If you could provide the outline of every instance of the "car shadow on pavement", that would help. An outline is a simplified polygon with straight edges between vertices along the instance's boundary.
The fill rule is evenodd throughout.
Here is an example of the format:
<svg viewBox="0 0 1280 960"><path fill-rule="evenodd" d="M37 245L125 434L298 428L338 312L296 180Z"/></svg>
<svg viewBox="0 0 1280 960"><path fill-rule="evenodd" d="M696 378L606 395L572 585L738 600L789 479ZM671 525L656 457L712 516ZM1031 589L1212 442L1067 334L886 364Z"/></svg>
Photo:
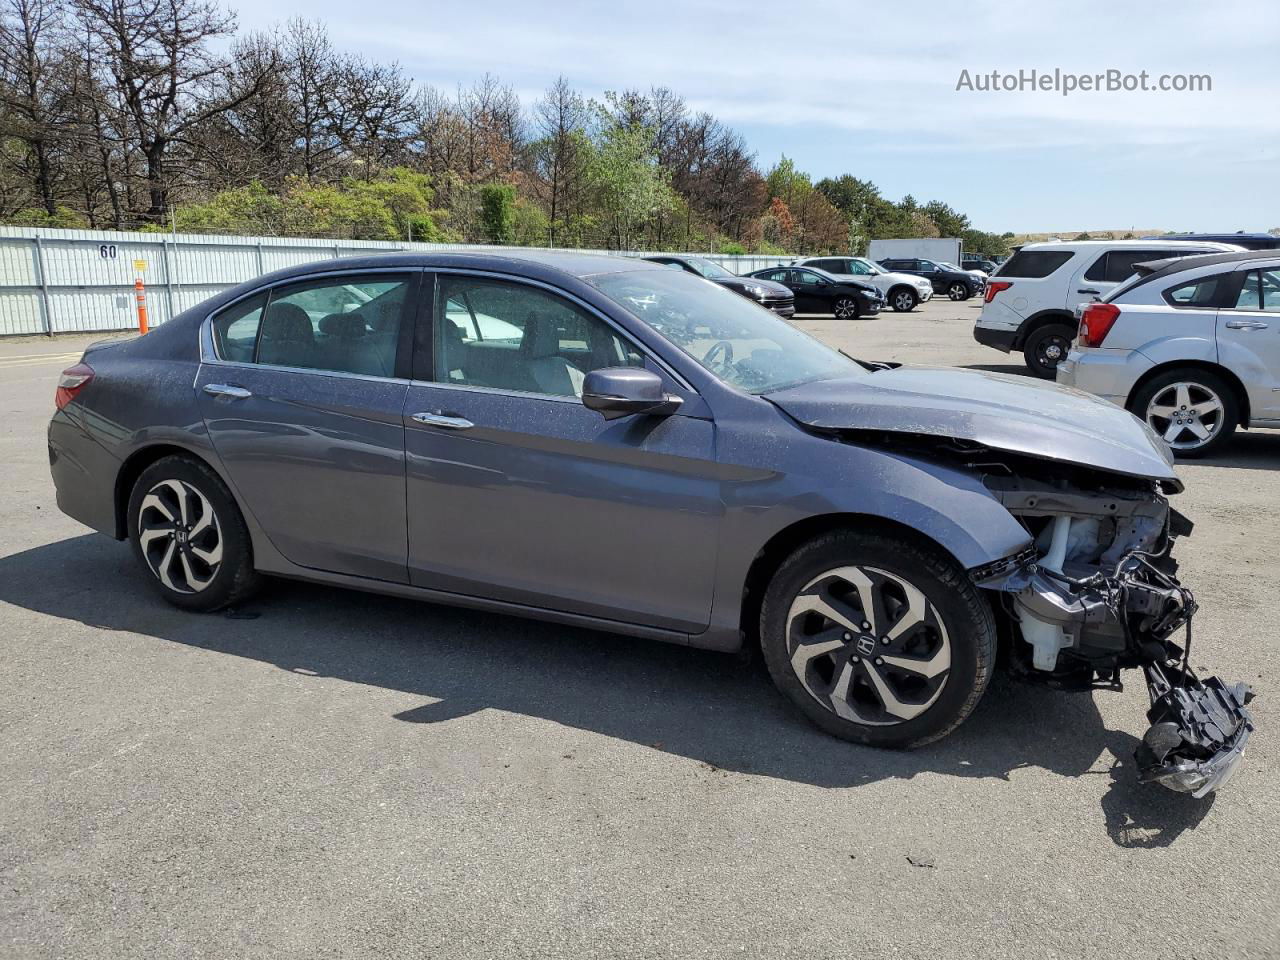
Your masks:
<svg viewBox="0 0 1280 960"><path fill-rule="evenodd" d="M390 689L425 698L423 704L395 714L395 720L420 724L442 723L489 708L518 713L633 742L725 770L838 789L926 774L1009 780L1018 769L1039 767L1065 777L1108 775L1114 780L1103 802L1107 831L1123 846L1164 846L1200 821L1209 805L1138 784L1131 760L1135 737L1106 729L1091 696L1055 692L997 678L967 724L940 742L913 752L882 751L837 741L814 728L777 694L760 667L722 654L515 618L302 583L272 580L261 596L233 614L194 615L170 607L150 590L126 545L88 534L0 558L0 601L47 615L271 664L283 670Z"/></svg>
<svg viewBox="0 0 1280 960"><path fill-rule="evenodd" d="M1238 431L1216 452L1202 459L1181 461L1178 466L1271 470L1280 469L1280 430L1253 429L1248 431Z"/></svg>

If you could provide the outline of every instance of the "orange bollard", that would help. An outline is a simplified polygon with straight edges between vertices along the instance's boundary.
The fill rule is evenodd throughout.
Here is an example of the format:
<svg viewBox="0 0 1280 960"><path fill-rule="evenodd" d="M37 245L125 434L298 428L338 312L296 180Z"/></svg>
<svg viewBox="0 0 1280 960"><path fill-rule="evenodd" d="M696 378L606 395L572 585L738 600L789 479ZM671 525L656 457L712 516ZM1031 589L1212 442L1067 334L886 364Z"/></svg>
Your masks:
<svg viewBox="0 0 1280 960"><path fill-rule="evenodd" d="M135 289L137 308L138 321L140 334L145 335L149 331L147 316L145 292L143 280L140 277L135 280Z"/></svg>

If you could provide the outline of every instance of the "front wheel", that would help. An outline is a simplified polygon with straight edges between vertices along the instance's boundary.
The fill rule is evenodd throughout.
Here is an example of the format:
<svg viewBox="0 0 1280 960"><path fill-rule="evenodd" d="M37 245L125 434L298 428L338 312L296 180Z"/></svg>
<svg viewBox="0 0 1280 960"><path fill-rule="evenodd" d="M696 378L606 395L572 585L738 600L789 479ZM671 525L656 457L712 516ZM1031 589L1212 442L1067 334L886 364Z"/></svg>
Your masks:
<svg viewBox="0 0 1280 960"><path fill-rule="evenodd" d="M1167 442L1177 456L1190 459L1206 456L1225 443L1237 427L1239 420L1238 404L1234 390L1219 377L1208 371L1190 368L1166 372L1155 377L1136 391L1129 405L1130 411L1145 420L1149 426Z"/></svg>
<svg viewBox="0 0 1280 960"><path fill-rule="evenodd" d="M890 305L895 312L908 312L914 309L918 302L918 298L915 292L906 288L900 288L893 291L890 296Z"/></svg>
<svg viewBox="0 0 1280 960"><path fill-rule="evenodd" d="M970 290L967 285L959 282L954 282L948 288L948 296L953 301L960 301L967 300L970 295Z"/></svg>
<svg viewBox="0 0 1280 960"><path fill-rule="evenodd" d="M1024 358L1027 366L1037 376L1044 379L1053 379L1059 362L1066 357L1076 334L1075 328L1066 324L1051 323L1038 328L1031 333L1024 345Z"/></svg>
<svg viewBox="0 0 1280 960"><path fill-rule="evenodd" d="M207 465L186 456L168 456L145 468L135 483L128 505L129 536L137 557L161 595L176 606L195 611L214 611L248 598L260 581L253 568L251 542L245 522L227 487Z"/></svg>
<svg viewBox="0 0 1280 960"><path fill-rule="evenodd" d="M845 320L857 319L859 315L859 309L856 299L849 297L840 297L833 302L833 313L836 319Z"/></svg>
<svg viewBox="0 0 1280 960"><path fill-rule="evenodd" d="M782 564L766 591L761 614L761 647L775 685L819 727L842 739L880 747L914 748L947 735L973 711L988 685L995 653L996 632L991 610L961 569L943 554L897 538L846 531L821 536L802 547Z"/></svg>

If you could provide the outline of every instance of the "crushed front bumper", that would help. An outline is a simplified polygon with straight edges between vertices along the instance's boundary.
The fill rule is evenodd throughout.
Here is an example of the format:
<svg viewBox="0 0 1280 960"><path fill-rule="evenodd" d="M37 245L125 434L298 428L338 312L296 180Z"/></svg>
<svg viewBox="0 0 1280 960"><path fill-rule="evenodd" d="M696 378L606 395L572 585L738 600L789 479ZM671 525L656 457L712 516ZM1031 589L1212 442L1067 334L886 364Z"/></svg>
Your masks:
<svg viewBox="0 0 1280 960"><path fill-rule="evenodd" d="M1071 690L1122 689L1120 670L1142 668L1150 696L1149 726L1136 752L1140 779L1200 798L1224 785L1237 769L1255 724L1248 708L1253 692L1243 683L1230 685L1215 677L1200 680L1189 667L1192 620L1198 608L1192 593L1175 578L1177 564L1169 554L1173 539L1191 534L1192 525L1158 496L1113 489L1100 496L1014 481L989 484L1014 514L1043 520L1035 546L1007 560L970 572L980 585L1001 590L1003 606L1023 641L1015 652L1014 669L1026 677ZM1172 637L1183 630L1186 636L1181 647Z"/></svg>

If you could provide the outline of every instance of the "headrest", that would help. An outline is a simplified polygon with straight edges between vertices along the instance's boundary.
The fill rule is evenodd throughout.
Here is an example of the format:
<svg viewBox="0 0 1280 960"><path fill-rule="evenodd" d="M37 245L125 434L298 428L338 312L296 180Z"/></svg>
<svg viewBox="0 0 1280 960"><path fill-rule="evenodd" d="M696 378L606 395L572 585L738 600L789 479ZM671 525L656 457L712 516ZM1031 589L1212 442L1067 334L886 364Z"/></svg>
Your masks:
<svg viewBox="0 0 1280 960"><path fill-rule="evenodd" d="M319 323L320 332L330 336L345 339L355 339L366 335L367 330L363 315L358 312L326 315Z"/></svg>
<svg viewBox="0 0 1280 960"><path fill-rule="evenodd" d="M269 307L263 322L263 337L277 341L314 342L314 330L310 319L305 310L295 304L285 303L273 303Z"/></svg>

